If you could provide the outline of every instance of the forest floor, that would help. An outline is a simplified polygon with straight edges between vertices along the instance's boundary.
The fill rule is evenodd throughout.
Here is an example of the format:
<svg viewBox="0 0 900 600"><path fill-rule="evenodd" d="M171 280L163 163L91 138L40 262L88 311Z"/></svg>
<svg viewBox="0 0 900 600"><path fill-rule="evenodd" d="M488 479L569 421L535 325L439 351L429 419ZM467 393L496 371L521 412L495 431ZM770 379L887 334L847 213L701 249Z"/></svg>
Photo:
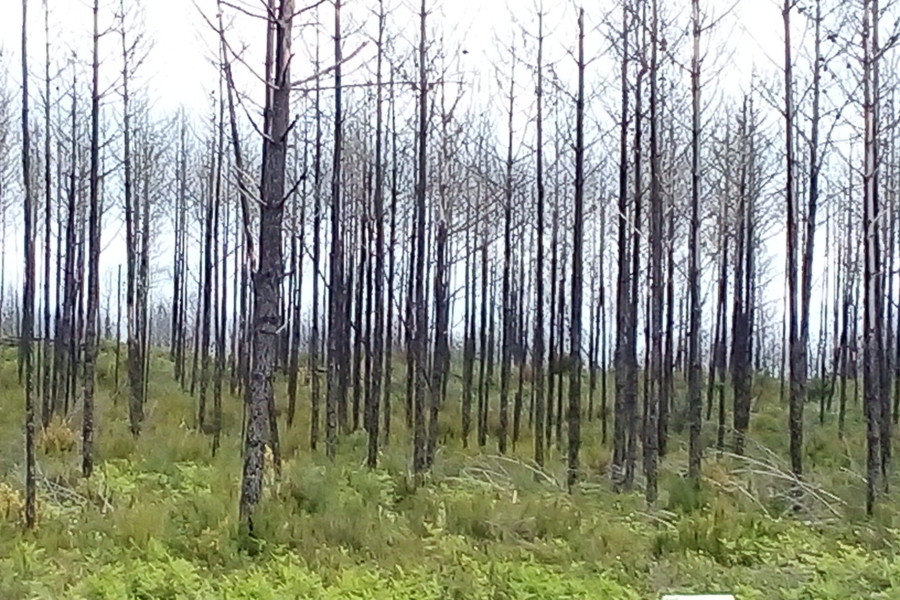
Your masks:
<svg viewBox="0 0 900 600"><path fill-rule="evenodd" d="M662 463L659 504L648 510L639 487L626 495L612 493L606 474L610 451L600 443L599 420L583 424L584 481L573 495L565 492L563 454L554 446L545 471L530 466L531 438L526 435L507 458L496 454L496 440L464 450L458 438L458 412L450 407L442 414L442 439L433 473L417 488L409 477L410 445L398 411L393 435L374 472L364 467L365 437L361 432L344 437L334 464L310 449L306 389L301 387L300 411L292 429L283 428L284 471L278 480L270 473L254 539L242 533L236 524L240 469L240 401L226 397L222 448L213 458L210 437L193 430L195 402L172 381L171 364L159 355L152 359L145 433L136 442L128 432L124 389L114 392L112 360L106 352L100 362L95 476L86 482L80 476L80 413L76 410L68 423L56 423L39 437L39 526L29 533L21 525L23 465L22 397L12 354L0 362L0 598L373 599L650 599L664 592L732 592L739 599L900 599L900 506L891 496L881 501L874 519L864 515L864 440L862 416L851 400L846 441L838 439L836 417L829 414L820 426L815 405L807 407L803 510L792 511L792 480L786 473L787 415L779 400L777 381L759 379L746 459L706 450L702 491L685 484L686 440L674 421L669 454ZM715 424L707 421L703 439L715 446ZM400 383L395 407L402 411Z"/></svg>

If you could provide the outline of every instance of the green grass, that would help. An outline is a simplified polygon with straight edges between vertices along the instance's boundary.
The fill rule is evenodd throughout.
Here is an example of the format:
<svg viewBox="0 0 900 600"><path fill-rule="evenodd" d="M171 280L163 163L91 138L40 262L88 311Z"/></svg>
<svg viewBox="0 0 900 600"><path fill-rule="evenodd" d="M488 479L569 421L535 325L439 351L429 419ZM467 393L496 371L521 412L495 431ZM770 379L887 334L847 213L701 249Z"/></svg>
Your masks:
<svg viewBox="0 0 900 600"><path fill-rule="evenodd" d="M145 432L136 442L128 432L125 399L113 393L111 354L105 351L100 358L96 475L88 482L79 477L79 407L68 423L57 424L41 438L38 529L28 533L21 527L22 449L22 393L16 381L15 361L8 352L0 367L0 598L127 598L516 599L643 599L665 591L731 591L741 599L900 598L897 503L883 499L873 520L863 516L863 420L851 402L845 440L838 439L835 414L819 427L816 406L808 405L805 453L808 488L800 514L792 511L791 481L786 480L786 411L778 402L778 382L759 379L755 391L760 397L753 415L747 461L706 449L703 488L697 491L683 480L686 440L676 434L661 469L659 504L648 510L640 492L613 494L607 482L609 449L601 446L599 421L584 423L583 485L571 496L563 490L564 466L555 445L546 469L538 476L528 460L532 442L526 434L509 457L496 456L496 440L463 451L459 437L459 381L454 378L440 425L442 443L432 475L418 488L410 475L410 443L404 429L399 379L392 439L374 472L364 468L365 436L358 432L343 438L334 463L308 449L308 389L302 388L294 428L282 430L285 463L280 480L270 473L256 521L257 537L249 538L236 526L240 465L240 400L225 398L223 447L216 457L211 456L211 438L193 430L195 401L178 389L164 356L153 356ZM707 423L703 439L714 444L714 424ZM283 382L279 382L279 407L286 403Z"/></svg>

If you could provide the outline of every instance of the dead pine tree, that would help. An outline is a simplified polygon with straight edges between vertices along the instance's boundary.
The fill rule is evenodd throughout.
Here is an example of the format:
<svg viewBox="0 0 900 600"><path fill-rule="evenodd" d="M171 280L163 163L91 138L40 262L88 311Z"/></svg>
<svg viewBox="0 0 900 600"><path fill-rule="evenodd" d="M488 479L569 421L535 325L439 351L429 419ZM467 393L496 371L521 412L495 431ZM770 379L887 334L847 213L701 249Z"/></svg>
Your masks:
<svg viewBox="0 0 900 600"><path fill-rule="evenodd" d="M543 467L545 459L545 424L546 406L544 367L545 348L544 339L544 264L545 258L544 237L545 195L543 137L543 44L544 40L543 19L543 7L541 6L538 15L537 56L535 73L536 81L536 114L535 118L536 132L535 172L536 192L535 196L536 206L536 253L534 275L535 307L532 358L532 384L534 392L534 459L537 465Z"/></svg>
<svg viewBox="0 0 900 600"><path fill-rule="evenodd" d="M630 43L629 28L629 7L623 3L621 33L621 63L620 78L621 112L619 116L619 145L617 241L616 324L616 339L614 355L615 384L613 450L613 479L617 488L628 489L632 483L627 479L629 457L627 446L630 419L629 413L633 408L635 388L631 385L636 375L631 372L631 339L629 331L632 327L631 298L630 246L629 239L628 172L629 92Z"/></svg>
<svg viewBox="0 0 900 600"><path fill-rule="evenodd" d="M345 314L347 309L346 286L344 271L344 255L342 231L342 177L343 125L341 76L342 72L341 0L336 0L334 4L334 49L335 57L334 80L334 124L333 157L331 187L331 214L330 229L331 237L328 300L328 325L327 330L328 348L327 357L326 440L326 453L331 459L336 455L339 414L346 411L347 389L346 385L349 356L349 339L345 339L347 330Z"/></svg>
<svg viewBox="0 0 900 600"><path fill-rule="evenodd" d="M392 394L393 388L392 381L394 341L394 294L397 256L394 250L397 238L397 214L399 191L399 185L398 136L396 118L396 108L394 84L394 71L391 67L391 80L389 84L391 129L391 184L390 233L389 246L391 250L388 262L387 296L387 307L384 348L383 421L383 438L385 447L390 443L392 411Z"/></svg>
<svg viewBox="0 0 900 600"><path fill-rule="evenodd" d="M314 68L316 71L314 99L315 125L315 145L313 159L313 202L312 281L312 304L310 318L310 332L308 350L308 369L310 380L310 428L309 441L311 450L317 450L320 432L321 385L319 352L320 340L320 278L322 210L322 200L321 195L323 143L322 116L320 111L321 97L319 67L319 36L317 27Z"/></svg>
<svg viewBox="0 0 900 600"><path fill-rule="evenodd" d="M579 477L579 454L581 442L581 406L582 350L581 346L582 330L584 217L584 82L585 68L584 45L584 9L580 8L578 16L578 87L576 107L575 175L572 267L571 290L570 359L570 372L568 414L568 450L567 483L570 492L574 489Z"/></svg>
<svg viewBox="0 0 900 600"><path fill-rule="evenodd" d="M301 133L298 127L294 131L294 147L304 146L302 156L294 156L294 186L302 185L300 194L293 194L291 206L291 235L289 243L290 253L290 278L288 287L291 298L288 371L288 400L287 427L291 428L295 419L300 363L301 326L303 277L303 253L305 249L305 227L306 215L307 179L302 173L308 162L308 144L303 143L308 136L308 131L306 126ZM304 199L298 202L298 197Z"/></svg>
<svg viewBox="0 0 900 600"><path fill-rule="evenodd" d="M866 512L871 516L874 512L879 476L883 477L887 489L887 471L884 458L890 450L882 447L890 443L889 438L883 437L883 420L890 420L888 401L885 397L883 382L883 284L881 266L878 184L878 59L879 55L878 30L879 15L878 0L864 0L862 20L864 152L863 173L863 221L862 226L864 303L863 316L863 382L866 423L867 453L866 467L867 477Z"/></svg>
<svg viewBox="0 0 900 600"><path fill-rule="evenodd" d="M240 520L252 533L253 527L252 512L261 499L265 455L264 448L270 433L270 409L273 403L273 379L278 330L281 320L279 312L281 287L283 274L282 234L285 188L285 168L290 120L290 72L292 29L294 14L294 0L272 0L274 11L267 20L267 28L272 36L273 58L272 68L267 70L266 108L270 118L267 123L262 166L258 256L258 266L253 275L253 328L251 346L252 357L249 395L250 399L244 450L240 504Z"/></svg>
<svg viewBox="0 0 900 600"><path fill-rule="evenodd" d="M798 273L799 227L799 211L796 186L796 166L794 132L795 128L793 63L791 40L791 12L793 5L792 0L785 0L782 9L784 40L784 62L783 66L786 179L785 187L787 228L787 285L788 320L789 410L790 459L792 474L799 479L803 473L802 457L803 453L803 411L806 399L807 356L806 341L802 337L803 308L798 297L800 283Z"/></svg>
<svg viewBox="0 0 900 600"><path fill-rule="evenodd" d="M128 377L129 419L132 436L136 437L140 434L143 418L144 360L141 336L143 314L141 308L140 262L143 256L142 246L145 242L141 233L142 219L146 219L148 215L142 215L139 202L134 193L132 145L132 120L130 86L133 69L135 42L128 39L125 18L125 2L120 0L119 9L122 70L123 152L123 188L126 237L126 283L127 341L126 369Z"/></svg>
<svg viewBox="0 0 900 600"><path fill-rule="evenodd" d="M217 175L216 143L215 136L209 145L210 156L206 191L202 194L203 220L203 232L201 290L199 317L199 331L200 339L198 347L200 355L199 390L197 409L197 428L202 432L207 432L207 399L210 380L210 350L212 307L214 248L217 226L216 220L218 200L216 196L219 192L219 179ZM214 137L217 121L215 107L211 121Z"/></svg>
<svg viewBox="0 0 900 600"><path fill-rule="evenodd" d="M51 55L48 2L44 0L45 59L44 64L44 82L45 86L43 102L44 106L44 207L43 306L42 348L43 361L41 370L42 424L45 428L49 424L53 411L51 395L51 306L52 222L52 183L51 126L50 120L51 112L51 92L50 59Z"/></svg>
<svg viewBox="0 0 900 600"><path fill-rule="evenodd" d="M691 131L691 201L689 235L689 258L688 277L689 297L688 358L688 392L689 462L688 475L695 487L699 486L702 454L700 439L702 422L701 374L700 337L702 307L700 293L699 252L699 236L700 222L699 205L701 181L700 158L701 122L700 83L701 67L700 46L701 28L699 0L692 0L692 21L691 100L692 108Z"/></svg>
<svg viewBox="0 0 900 600"><path fill-rule="evenodd" d="M413 471L417 474L423 473L427 466L426 440L425 401L426 390L428 386L427 327L427 313L424 288L425 279L427 155L428 115L428 84L426 59L427 37L427 12L426 0L421 0L419 15L419 32L418 65L419 69L418 96L417 166L415 198L416 213L415 230L416 253L414 298L415 310L413 349L415 372L414 401Z"/></svg>
<svg viewBox="0 0 900 600"><path fill-rule="evenodd" d="M513 120L515 112L515 78L516 52L514 44L510 49L510 71L508 99L507 148L503 211L504 233L502 287L502 346L500 380L500 406L498 440L498 449L501 454L507 453L509 412L509 394L511 359L511 350L513 339L512 323L511 288L512 222L514 144L513 143Z"/></svg>
<svg viewBox="0 0 900 600"><path fill-rule="evenodd" d="M368 373L371 387L367 396L366 411L366 428L368 437L367 452L367 465L373 469L377 464L380 417L379 412L380 408L385 349L384 344L385 323L384 312L385 254L385 227L383 141L384 126L383 103L383 73L385 12L383 0L379 0L376 78L375 170L374 195L375 252L373 284L374 306L371 359L372 371ZM388 354L392 350L387 348Z"/></svg>
<svg viewBox="0 0 900 600"><path fill-rule="evenodd" d="M22 168L24 187L23 213L24 217L25 279L23 288L21 332L22 361L24 372L25 410L25 452L26 456L25 493L25 524L28 529L33 529L36 524L35 438L34 381L32 359L32 343L34 324L35 264L34 232L31 180L31 159L28 80L27 25L27 0L23 0L22 5L21 65L22 69Z"/></svg>
<svg viewBox="0 0 900 600"><path fill-rule="evenodd" d="M634 482L638 441L640 436L638 406L639 401L638 368L638 318L640 302L641 241L646 236L642 226L643 172L643 85L646 72L646 4L636 3L634 11L641 11L642 16L634 15L635 27L635 63L637 71L634 93L634 130L631 149L633 174L633 200L630 254L631 272L629 278L630 291L627 325L623 323L627 340L625 358L627 365L624 370L626 379L625 413L623 417L627 430L627 443L625 449L624 488L630 489ZM642 32L643 36L637 37L638 31Z"/></svg>
<svg viewBox="0 0 900 600"><path fill-rule="evenodd" d="M659 46L658 0L651 0L650 49L650 170L650 229L649 233L650 253L650 312L649 316L650 338L649 359L650 379L650 389L645 392L646 402L646 418L644 438L644 469L647 481L645 491L646 503L652 506L656 501L658 493L659 419L660 404L665 400L663 350L664 334L663 330L665 282L663 275L663 256L664 214L660 170L658 98Z"/></svg>
<svg viewBox="0 0 900 600"><path fill-rule="evenodd" d="M753 151L751 137L749 99L745 96L738 124L738 181L736 217L734 221L735 229L735 272L733 284L732 341L730 360L734 410L733 414L734 434L734 454L743 454L747 431L749 427L751 404L751 354L752 350L751 295L751 263L753 250L750 178L752 169Z"/></svg>
<svg viewBox="0 0 900 600"><path fill-rule="evenodd" d="M88 244L88 269L87 304L85 312L84 333L82 451L82 473L85 478L90 477L93 471L94 411L94 396L96 380L96 363L98 352L99 268L101 217L99 202L100 181L99 130L100 97L99 80L99 43L100 35L98 23L99 0L93 2L93 14L91 108L89 207L87 240Z"/></svg>
<svg viewBox="0 0 900 600"><path fill-rule="evenodd" d="M75 269L76 245L76 192L77 138L76 134L77 116L77 72L73 66L72 75L71 102L69 122L71 132L68 172L66 184L65 221L65 258L63 262L63 296L56 343L57 347L54 353L58 356L56 378L56 394L54 402L57 410L61 410L63 415L68 415L70 403L73 393L72 376L76 363L74 344L75 338L76 278Z"/></svg>

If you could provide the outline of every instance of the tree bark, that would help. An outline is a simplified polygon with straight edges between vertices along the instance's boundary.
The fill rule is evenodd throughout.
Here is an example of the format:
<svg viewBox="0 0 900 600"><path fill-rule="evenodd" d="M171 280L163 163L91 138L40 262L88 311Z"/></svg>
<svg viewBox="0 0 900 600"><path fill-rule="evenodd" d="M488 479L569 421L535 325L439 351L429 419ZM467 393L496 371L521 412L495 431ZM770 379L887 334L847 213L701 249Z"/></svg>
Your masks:
<svg viewBox="0 0 900 600"><path fill-rule="evenodd" d="M31 184L31 157L29 111L27 33L27 0L22 1L21 65L22 69L22 168L24 191L23 213L24 221L25 279L23 289L21 333L22 340L21 344L24 374L25 442L26 465L25 482L25 524L28 529L34 529L36 522L35 433L35 420L32 359L32 342L34 322L35 268L35 256L33 222L33 204Z"/></svg>
<svg viewBox="0 0 900 600"><path fill-rule="evenodd" d="M346 286L344 271L344 252L342 234L342 215L341 180L342 175L343 123L341 77L342 73L341 0L336 0L334 7L334 42L335 64L334 75L335 89L334 143L331 189L331 234L328 321L327 335L328 339L327 367L328 379L326 414L326 454L333 459L336 453L338 419L342 407L346 407L346 377L344 373L347 368L345 361L349 358L345 350L349 343L345 338Z"/></svg>
<svg viewBox="0 0 900 600"><path fill-rule="evenodd" d="M416 474L421 474L427 467L425 420L425 395L428 384L427 355L427 314L424 289L425 267L427 160L428 88L426 56L427 41L426 32L426 0L421 0L419 16L419 36L418 59L419 72L418 105L418 139L416 197L416 258L414 354L415 372L414 411L414 446L413 469Z"/></svg>
<svg viewBox="0 0 900 600"><path fill-rule="evenodd" d="M87 301L84 330L84 359L82 449L82 473L85 478L91 477L93 471L94 411L95 372L98 349L98 330L97 325L99 297L99 264L100 242L99 169L99 104L100 100L99 79L99 40L100 36L98 25L99 1L95 0L93 6L92 95L91 122L90 183L88 230L89 251L88 256L88 278Z"/></svg>
<svg viewBox="0 0 900 600"><path fill-rule="evenodd" d="M294 5L293 0L278 0L277 13L270 18L269 26L274 28L275 64L271 80L266 82L272 97L267 106L271 118L264 142L264 155L260 211L258 268L253 275L253 307L252 360L250 382L250 404L245 441L240 506L241 522L253 531L253 512L261 497L267 433L271 435L269 411L273 403L272 382L277 344L277 333L281 323L279 308L283 273L282 236L286 154L290 121L290 77L291 39Z"/></svg>
<svg viewBox="0 0 900 600"><path fill-rule="evenodd" d="M695 487L699 486L701 470L702 450L700 439L702 423L700 334L702 309L700 295L699 250L699 230L700 226L699 201L701 188L700 151L701 126L700 45L701 27L699 5L699 0L692 0L692 55L691 70L692 114L691 137L691 204L689 234L689 259L688 282L689 291L688 378L689 476Z"/></svg>
<svg viewBox="0 0 900 600"><path fill-rule="evenodd" d="M614 352L615 384L613 448L613 480L617 489L626 487L627 440L629 428L628 406L633 402L629 356L630 351L631 305L631 282L630 261L628 191L628 156L629 102L628 86L629 60L628 7L623 3L621 36L622 52L620 79L621 95L621 111L619 123L619 156L617 230L617 253L618 261L616 311L616 343Z"/></svg>
<svg viewBox="0 0 900 600"><path fill-rule="evenodd" d="M385 351L384 344L384 330L385 326L384 309L385 249L385 232L383 142L383 100L382 75L385 13L383 0L379 0L376 81L375 181L374 200L375 240L375 268L373 285L374 305L371 360L372 371L368 374L371 386L366 409L368 442L367 449L367 463L370 468L376 467L378 458L379 416Z"/></svg>
<svg viewBox="0 0 900 600"><path fill-rule="evenodd" d="M543 21L543 11L538 16L537 62L536 75L537 79L536 92L536 102L537 106L536 123L536 253L534 277L535 304L532 361L532 384L534 392L534 459L538 466L543 467L545 459L545 439L544 435L545 421L544 334L544 290L544 223L545 197L543 143L543 44L544 40Z"/></svg>
<svg viewBox="0 0 900 600"><path fill-rule="evenodd" d="M571 294L570 369L568 416L568 455L567 484L571 492L579 479L579 457L581 437L582 318L583 296L584 177L584 75L585 69L584 46L584 11L582 7L578 16L578 90L576 109L575 176L573 239Z"/></svg>

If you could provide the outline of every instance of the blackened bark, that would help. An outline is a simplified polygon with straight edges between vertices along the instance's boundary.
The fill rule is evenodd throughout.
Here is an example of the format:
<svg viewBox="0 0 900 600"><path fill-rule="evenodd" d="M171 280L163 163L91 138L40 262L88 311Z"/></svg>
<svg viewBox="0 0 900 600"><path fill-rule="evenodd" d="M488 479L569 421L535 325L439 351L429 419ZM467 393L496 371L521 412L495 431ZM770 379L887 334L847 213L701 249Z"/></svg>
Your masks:
<svg viewBox="0 0 900 600"><path fill-rule="evenodd" d="M45 73L44 120L45 124L44 141L44 243L43 318L42 339L43 356L41 396L42 394L42 423L45 427L49 424L52 414L51 389L51 362L50 358L51 346L51 298L50 294L51 286L50 279L52 256L51 244L52 236L51 226L52 220L51 136L50 115L51 91L50 60L49 12L48 3L44 3L45 56Z"/></svg>
<svg viewBox="0 0 900 600"><path fill-rule="evenodd" d="M571 294L571 306L570 371L568 415L568 459L567 480L569 491L573 489L579 477L579 455L581 440L581 387L582 365L581 355L583 286L583 246L584 230L583 226L584 196L584 75L585 68L584 47L584 8L579 11L578 22L579 32L578 55L578 92L576 108L575 177L573 240Z"/></svg>
<svg viewBox="0 0 900 600"><path fill-rule="evenodd" d="M419 64L418 113L418 143L416 195L416 213L415 318L414 343L415 379L414 402L414 446L413 471L420 475L427 467L425 420L425 395L428 384L427 355L427 313L424 290L425 268L427 160L428 90L426 55L427 38L426 33L426 0L421 0L419 19L420 23L418 57Z"/></svg>
<svg viewBox="0 0 900 600"><path fill-rule="evenodd" d="M123 152L124 192L126 235L126 272L127 352L126 367L129 383L129 422L132 435L139 436L143 419L143 365L144 361L140 336L141 330L139 287L139 258L145 241L139 238L138 230L141 224L140 211L134 196L130 101L131 54L124 21L124 3L120 2L122 68L123 86Z"/></svg>
<svg viewBox="0 0 900 600"><path fill-rule="evenodd" d="M322 114L320 109L321 95L319 80L319 56L320 46L317 28L315 57L316 87L314 98L315 124L315 144L313 172L314 201L312 269L313 273L311 319L309 345L308 349L309 359L310 389L310 447L314 452L318 446L320 426L320 361L319 357L320 335L320 274L322 213L321 190L322 174L321 169L323 146Z"/></svg>
<svg viewBox="0 0 900 600"><path fill-rule="evenodd" d="M326 406L326 453L331 458L335 457L337 440L338 414L341 408L346 406L345 363L348 358L344 350L349 341L344 339L344 319L346 311L346 284L344 272L344 254L342 234L342 219L341 176L343 141L343 122L341 77L342 73L341 0L336 0L334 8L335 95L334 144L331 189L331 236L328 309L327 395Z"/></svg>
<svg viewBox="0 0 900 600"><path fill-rule="evenodd" d="M392 406L391 398L393 389L392 380L392 361L394 349L394 296L397 254L395 249L397 236L396 218L399 192L398 181L398 155L396 115L396 107L394 99L394 73L392 68L390 87L392 162L391 183L391 204L390 241L389 245L391 249L388 266L387 305L384 376L383 418L384 422L384 442L385 446L389 443L391 430Z"/></svg>
<svg viewBox="0 0 900 600"><path fill-rule="evenodd" d="M57 340L60 362L57 374L58 381L56 402L58 410L61 405L64 415L68 414L70 402L73 393L72 376L76 363L74 343L75 339L76 279L75 274L76 260L76 184L77 154L76 150L77 138L75 134L77 121L77 112L76 75L73 67L72 98L70 121L72 133L70 143L70 161L68 178L66 210L66 231L64 273L64 298L59 333Z"/></svg>
<svg viewBox="0 0 900 600"><path fill-rule="evenodd" d="M379 414L385 353L384 342L384 328L385 232L383 142L383 103L382 74L385 15L383 0L379 0L378 33L378 48L376 74L375 188L374 193L375 242L374 279L373 284L374 306L371 359L372 370L368 374L371 387L367 397L366 418L368 439L367 452L367 463L370 468L377 466L379 430Z"/></svg>
<svg viewBox="0 0 900 600"><path fill-rule="evenodd" d="M537 63L536 74L536 101L537 105L536 124L536 254L534 277L535 305L534 321L534 334L532 356L532 386L534 393L534 459L538 466L543 467L545 458L545 445L544 432L545 422L544 337L544 233L544 212L545 196L543 146L543 12L538 15Z"/></svg>
<svg viewBox="0 0 900 600"><path fill-rule="evenodd" d="M702 423L700 335L701 321L701 308L699 273L699 203L701 182L700 165L701 112L700 95L700 42L701 28L699 6L699 0L692 0L692 51L691 74L692 111L691 152L691 204L689 234L689 264L688 279L689 293L688 388L689 453L689 477L695 486L699 486L702 454L700 439ZM708 377L712 378L711 369Z"/></svg>
<svg viewBox="0 0 900 600"><path fill-rule="evenodd" d="M748 127L748 101L745 97L740 120L740 129L738 133L739 147L739 175L738 202L736 220L736 245L734 258L735 264L732 322L731 373L732 377L734 412L733 416L734 432L734 452L739 455L743 454L750 416L751 392L750 378L751 326L749 319L749 283L745 260L747 253L752 251L752 243L747 235L752 217L749 210L750 203L748 185L748 180L752 157L752 149L748 139L751 134Z"/></svg>
<svg viewBox="0 0 900 600"><path fill-rule="evenodd" d="M521 424L521 418L523 407L524 380L527 352L527 332L525 298L525 291L527 279L525 268L525 234L520 234L518 280L518 296L516 322L517 326L516 337L516 344L518 371L517 387L514 399L513 416L513 427L512 440L514 450L520 438Z"/></svg>
<svg viewBox="0 0 900 600"><path fill-rule="evenodd" d="M886 405L883 382L883 284L882 280L879 229L878 166L877 123L878 99L877 77L878 45L878 0L865 0L863 4L862 32L863 52L863 113L864 121L863 214L864 290L863 385L867 429L867 479L866 512L871 516L874 512L879 475L883 476L887 488L886 461L890 439L884 436L884 419L890 424L889 414L884 409Z"/></svg>
<svg viewBox="0 0 900 600"><path fill-rule="evenodd" d="M515 46L510 51L511 61L508 99L507 148L505 187L504 191L505 199L503 210L504 222L504 239L502 285L502 327L500 385L500 406L498 438L498 449L501 454L507 453L509 410L509 391L511 360L511 351L513 340L511 285L513 171L513 120L515 108L515 67L516 61Z"/></svg>
<svg viewBox="0 0 900 600"><path fill-rule="evenodd" d="M789 405L790 456L792 473L799 478L802 474L803 412L806 399L807 358L806 343L802 336L802 322L798 330L798 320L802 321L802 307L798 307L798 249L799 239L798 210L795 186L794 104L793 93L792 58L790 31L790 14L793 3L789 0L785 0L782 11L785 38L784 43L785 127L786 176L787 234L788 321L789 370L790 374Z"/></svg>
<svg viewBox="0 0 900 600"><path fill-rule="evenodd" d="M559 277L559 223L558 200L554 206L552 215L551 238L550 279L550 304L548 350L548 378L546 412L546 426L545 437L548 451L552 445L555 420L558 416L555 409L557 374L561 366L561 362L558 350L559 336L559 322L562 316L558 301L561 297L558 284Z"/></svg>
<svg viewBox="0 0 900 600"><path fill-rule="evenodd" d="M274 28L275 64L271 80L266 82L271 92L271 104L266 103L270 116L266 136L263 141L264 155L260 210L258 267L253 276L253 318L249 413L246 431L240 505L240 519L252 532L253 526L252 514L261 497L265 455L264 446L271 433L271 419L270 410L273 403L272 381L277 343L277 333L281 323L279 309L283 272L282 241L283 210L285 187L285 166L290 114L290 79L291 33L294 9L294 0L280 0L268 26Z"/></svg>
<svg viewBox="0 0 900 600"><path fill-rule="evenodd" d="M643 117L642 98L643 79L645 75L643 49L638 47L641 53L637 60L639 64L634 95L635 100L634 117L634 137L632 149L634 174L633 175L633 189L634 202L632 214L631 273L629 281L631 285L629 315L629 323L626 329L627 341L626 359L627 363L626 421L628 436L625 458L624 488L629 489L633 486L637 451L637 443L640 435L638 425L638 372L637 349L640 271L640 260L641 240L644 236L641 224L641 216L643 185L642 166L642 121Z"/></svg>
<svg viewBox="0 0 900 600"><path fill-rule="evenodd" d="M288 375L288 411L287 424L289 428L293 426L296 410L297 390L300 364L299 362L301 335L301 317L303 274L303 256L305 252L305 228L307 180L302 173L308 163L308 145L303 143L302 170L298 160L295 160L295 186L302 179L302 186L300 195L303 199L298 207L298 194L293 194L291 215L292 223L292 233L290 243L292 283L291 288L292 302ZM294 141L299 145L305 136Z"/></svg>
<svg viewBox="0 0 900 600"><path fill-rule="evenodd" d="M464 448L468 448L471 429L473 382L474 378L475 343L475 290L476 284L473 239L470 228L466 228L465 249L465 293L463 366L461 426L462 430L462 444ZM473 223L472 216L472 202L466 204L466 223Z"/></svg>
<svg viewBox="0 0 900 600"><path fill-rule="evenodd" d="M628 83L629 61L628 8L623 3L621 36L622 52L620 77L621 97L621 111L619 123L619 156L617 230L617 256L618 260L616 310L616 343L614 352L615 384L613 448L613 482L617 488L625 487L625 478L627 453L626 448L628 432L628 414L631 390L631 380L629 356L629 329L631 325L631 310L630 255L627 187L628 181Z"/></svg>
<svg viewBox="0 0 900 600"><path fill-rule="evenodd" d="M84 359L82 449L82 475L89 478L93 472L94 410L95 371L98 349L97 336L98 330L97 325L99 298L100 213L99 198L99 105L100 101L99 80L99 37L98 20L99 4L96 0L93 4L93 41L91 131L90 183L88 237L89 246L87 303L84 328Z"/></svg>
<svg viewBox="0 0 900 600"><path fill-rule="evenodd" d="M479 448L485 446L487 435L486 431L489 396L489 385L487 375L488 336L488 310L489 306L488 293L488 240L485 223L481 223L482 233L480 253L480 294L479 298L480 310L480 327L479 332L480 340L477 415L477 436Z"/></svg>
<svg viewBox="0 0 900 600"><path fill-rule="evenodd" d="M22 7L21 65L22 69L22 110L21 115L23 143L22 152L22 168L24 187L23 213L24 217L25 279L23 290L21 332L22 365L24 370L25 438L26 467L25 482L26 486L25 511L25 520L27 529L33 529L36 524L35 436L35 416L33 390L32 345L34 322L35 258L31 180L31 157L29 115L27 42L27 0L23 0Z"/></svg>
<svg viewBox="0 0 900 600"><path fill-rule="evenodd" d="M369 260L366 218L367 210L361 207L360 214L357 224L359 260L356 264L356 275L351 277L347 287L348 293L352 290L354 294L352 313L352 321L354 333L354 343L352 353L352 411L351 422L353 431L359 430L360 422L360 411L361 407L364 354L368 353L363 321L364 315L363 309L364 305L365 274ZM355 257L351 254L350 263L352 264Z"/></svg>
<svg viewBox="0 0 900 600"><path fill-rule="evenodd" d="M648 505L654 505L658 495L659 425L659 406L664 401L663 327L665 282L663 276L663 255L664 219L660 177L658 98L658 0L652 0L651 8L650 116L650 158L651 166L650 215L651 280L649 325L650 331L649 389L646 393L646 413L647 413L644 450L644 468L647 479L645 497Z"/></svg>

